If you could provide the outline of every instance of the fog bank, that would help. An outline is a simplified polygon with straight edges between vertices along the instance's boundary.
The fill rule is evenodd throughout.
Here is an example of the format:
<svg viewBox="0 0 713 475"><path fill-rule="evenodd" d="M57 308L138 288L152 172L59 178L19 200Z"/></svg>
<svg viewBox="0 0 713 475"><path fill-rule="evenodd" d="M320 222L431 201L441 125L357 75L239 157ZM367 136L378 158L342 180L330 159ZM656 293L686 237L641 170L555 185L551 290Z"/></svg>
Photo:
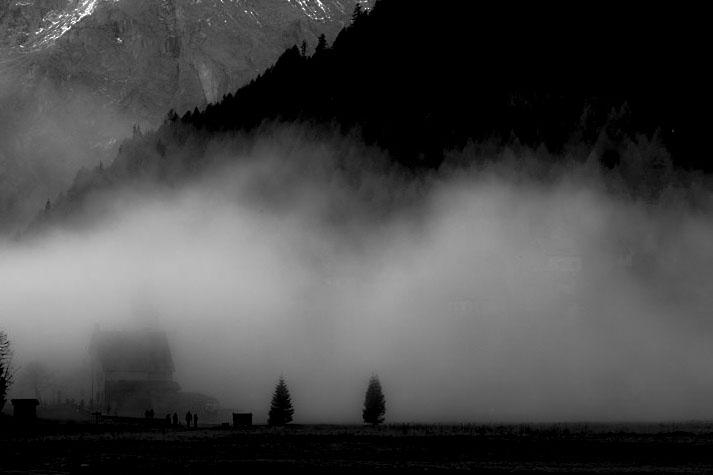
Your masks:
<svg viewBox="0 0 713 475"><path fill-rule="evenodd" d="M105 329L158 327L167 331L174 355L177 380L183 389L216 396L225 407L254 412L257 423L265 420L274 384L282 373L291 389L296 422L358 422L369 374L379 373L386 399L388 421L520 421L657 420L708 418L713 414L713 347L709 344L713 331L713 221L709 208L692 208L675 190L653 204L611 191L613 179L590 160L555 168L548 179L537 178L538 163L531 151L501 151L481 158L477 167L447 169L418 180L403 170L380 165L381 154L356 145L344 156L345 145L277 135L260 140L246 155L182 188L151 187L131 188L94 197L93 224L78 230L57 229L29 243L0 246L0 325L12 338L18 367L42 360L71 397L88 394L79 374L87 366L89 338L95 325ZM21 368L15 390L20 392ZM215 155L230 156L230 148Z"/></svg>

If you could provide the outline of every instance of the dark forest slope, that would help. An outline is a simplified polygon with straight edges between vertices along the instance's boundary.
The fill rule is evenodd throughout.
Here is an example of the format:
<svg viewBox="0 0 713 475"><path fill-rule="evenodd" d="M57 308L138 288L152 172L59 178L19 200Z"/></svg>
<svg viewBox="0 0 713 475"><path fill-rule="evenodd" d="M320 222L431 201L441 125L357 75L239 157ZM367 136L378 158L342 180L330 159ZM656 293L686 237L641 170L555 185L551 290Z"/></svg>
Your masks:
<svg viewBox="0 0 713 475"><path fill-rule="evenodd" d="M183 120L208 130L249 129L267 118L335 121L346 129L359 124L367 141L379 144L407 165L438 165L444 148L461 146L469 139L496 138L509 141L513 134L528 145L545 144L555 152L577 131L583 140L592 144L607 123L630 135L660 131L660 137L681 166L708 167L707 163L689 153L685 146L697 132L691 116L700 103L703 80L695 28L683 33L673 12L619 12L532 11L506 8L490 9L463 2L449 2L432 9L428 2L404 2L384 0L339 35L333 46L309 58L301 57L297 48L287 51L274 68L259 79L201 113ZM612 131L613 140L621 139Z"/></svg>
<svg viewBox="0 0 713 475"><path fill-rule="evenodd" d="M60 215L65 214L91 190L141 177L187 177L204 168L205 149L211 140L238 132L252 132L266 122L321 124L346 132L356 130L366 144L377 146L398 162L415 171L439 167L447 150L463 148L468 142L488 141L500 145L516 143L536 148L543 146L555 156L571 145L595 151L605 167L617 167L627 144L644 141L648 171L642 176L655 176L673 167L711 171L711 164L698 148L706 126L697 112L705 104L704 77L700 56L702 34L686 16L687 31L681 33L682 18L670 11L548 11L506 7L487 8L468 2L441 2L436 9L432 2L381 0L369 12L355 13L353 24L342 31L331 46L324 42L311 57L297 46L287 50L273 67L247 85L201 111L197 109L180 117L172 111L159 131L136 135L124 144L114 162L106 169L82 172L67 195L59 198Z"/></svg>

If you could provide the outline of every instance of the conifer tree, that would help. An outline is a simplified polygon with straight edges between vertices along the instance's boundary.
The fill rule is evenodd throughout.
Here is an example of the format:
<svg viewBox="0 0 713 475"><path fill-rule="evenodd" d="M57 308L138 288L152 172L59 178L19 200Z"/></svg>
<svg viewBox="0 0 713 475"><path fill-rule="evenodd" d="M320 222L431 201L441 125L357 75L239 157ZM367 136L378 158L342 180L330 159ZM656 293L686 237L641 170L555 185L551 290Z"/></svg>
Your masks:
<svg viewBox="0 0 713 475"><path fill-rule="evenodd" d="M355 23L363 14L363 12L362 7L360 3L356 3L352 16L352 23Z"/></svg>
<svg viewBox="0 0 713 475"><path fill-rule="evenodd" d="M306 57L307 45L307 44L306 40L303 40L300 47L300 52L302 57Z"/></svg>
<svg viewBox="0 0 713 475"><path fill-rule="evenodd" d="M318 43L316 47L315 54L320 54L327 50L327 42L325 34L321 34L318 38Z"/></svg>
<svg viewBox="0 0 713 475"><path fill-rule="evenodd" d="M380 382L377 375L371 375L365 397L363 412L363 422L376 426L384 421L385 407L385 402Z"/></svg>
<svg viewBox="0 0 713 475"><path fill-rule="evenodd" d="M268 425L275 426L281 426L290 423L293 419L294 410L291 401L289 390L283 377L281 376L274 392L269 413Z"/></svg>

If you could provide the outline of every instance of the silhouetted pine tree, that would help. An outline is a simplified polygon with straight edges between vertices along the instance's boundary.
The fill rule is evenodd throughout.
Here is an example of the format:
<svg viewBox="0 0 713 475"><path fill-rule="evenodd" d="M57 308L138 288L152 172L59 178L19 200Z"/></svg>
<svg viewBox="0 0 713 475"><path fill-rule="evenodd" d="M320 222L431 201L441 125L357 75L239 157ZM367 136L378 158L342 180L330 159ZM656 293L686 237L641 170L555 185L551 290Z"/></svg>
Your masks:
<svg viewBox="0 0 713 475"><path fill-rule="evenodd" d="M300 47L300 52L302 57L306 57L307 45L307 44L306 40L303 40Z"/></svg>
<svg viewBox="0 0 713 475"><path fill-rule="evenodd" d="M352 16L352 23L355 23L363 14L363 12L362 7L360 3L356 3Z"/></svg>
<svg viewBox="0 0 713 475"><path fill-rule="evenodd" d="M281 426L290 423L293 419L294 410L291 401L290 393L283 377L281 376L274 392L269 413L268 425L275 426Z"/></svg>
<svg viewBox="0 0 713 475"><path fill-rule="evenodd" d="M318 43L316 47L315 53L318 54L324 52L327 48L327 42L325 34L321 34L318 39Z"/></svg>
<svg viewBox="0 0 713 475"><path fill-rule="evenodd" d="M378 425L384 421L385 409L385 402L380 382L377 375L371 375L365 397L363 413L363 418L364 422L374 425Z"/></svg>

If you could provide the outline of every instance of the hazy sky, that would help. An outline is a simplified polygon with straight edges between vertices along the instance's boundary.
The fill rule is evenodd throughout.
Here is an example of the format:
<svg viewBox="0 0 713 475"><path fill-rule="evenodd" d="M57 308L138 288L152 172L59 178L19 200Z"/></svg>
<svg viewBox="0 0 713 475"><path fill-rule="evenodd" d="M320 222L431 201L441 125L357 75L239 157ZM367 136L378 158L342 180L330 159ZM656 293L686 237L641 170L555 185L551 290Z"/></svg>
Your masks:
<svg viewBox="0 0 713 475"><path fill-rule="evenodd" d="M106 329L127 329L151 325L166 329L173 348L177 380L184 389L216 396L225 407L254 412L257 423L265 419L276 380L283 373L292 392L296 422L359 422L369 374L379 373L386 399L388 421L556 421L709 418L713 412L713 324L711 320L713 271L713 219L707 207L692 210L674 193L660 204L647 204L605 191L607 179L591 163L563 168L547 184L531 178L536 165L517 165L525 155L501 159L501 164L442 173L416 181L398 170L378 168L379 154L351 144L309 140L288 132L264 138L239 163L179 189L131 190L97 198L94 223L77 230L57 230L25 244L3 244L0 249L0 325L12 339L19 367L37 359L50 368L56 380L81 380L76 374L88 362L88 340L95 323Z"/></svg>

